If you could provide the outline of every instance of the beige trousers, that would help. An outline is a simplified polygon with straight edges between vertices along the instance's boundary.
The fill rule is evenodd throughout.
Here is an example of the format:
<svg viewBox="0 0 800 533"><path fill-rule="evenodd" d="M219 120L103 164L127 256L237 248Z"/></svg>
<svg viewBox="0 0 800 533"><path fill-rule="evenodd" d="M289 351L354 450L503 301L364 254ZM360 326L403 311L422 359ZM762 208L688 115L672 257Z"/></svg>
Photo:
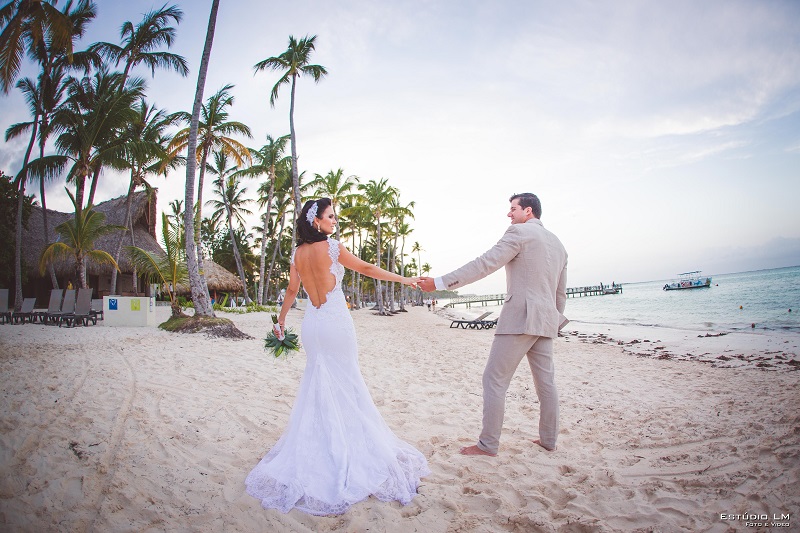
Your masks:
<svg viewBox="0 0 800 533"><path fill-rule="evenodd" d="M559 427L558 422L559 411L558 402L558 395L554 379L553 350L553 339L545 337L517 334L497 334L494 338L488 361L483 376L483 426L477 446L484 451L495 454L498 450L504 415L506 393L514 373L523 357L527 355L540 405L539 436L542 445L550 449L555 449Z"/></svg>

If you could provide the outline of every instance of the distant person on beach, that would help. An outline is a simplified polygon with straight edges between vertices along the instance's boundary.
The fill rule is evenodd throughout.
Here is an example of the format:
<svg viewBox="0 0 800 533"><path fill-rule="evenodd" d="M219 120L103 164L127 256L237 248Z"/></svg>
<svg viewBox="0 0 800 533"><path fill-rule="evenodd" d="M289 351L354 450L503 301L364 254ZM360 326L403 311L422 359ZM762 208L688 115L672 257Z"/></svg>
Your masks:
<svg viewBox="0 0 800 533"><path fill-rule="evenodd" d="M563 314L566 300L567 251L555 235L544 228L541 220L541 202L533 193L513 194L510 200L511 205L507 216L511 219L511 225L495 246L476 259L446 275L434 278L424 277L419 280L422 291L451 290L484 278L505 265L507 282L507 293L483 377L483 417L482 430L476 445L462 448L459 453L466 455L497 455L504 416L505 396L514 373L523 357L527 355L540 405L539 439L533 441L548 451L555 450L559 427L558 419L559 411L557 389L554 381L553 340L568 321Z"/></svg>
<svg viewBox="0 0 800 533"><path fill-rule="evenodd" d="M421 478L430 473L425 456L411 445L398 438L387 425L375 405L359 369L357 340L352 318L341 286L346 267L376 279L416 286L418 279L391 273L357 258L340 242L329 237L335 232L336 216L329 198L306 201L296 223L298 243L290 261L290 280L278 319L279 333L284 334L286 317L302 283L309 300L302 323L301 336L307 359L305 369L287 427L278 441L245 479L248 494L260 500L263 508L274 508L286 513L294 508L318 516L342 514L352 505L372 495L383 501L397 500L405 506L414 497Z"/></svg>

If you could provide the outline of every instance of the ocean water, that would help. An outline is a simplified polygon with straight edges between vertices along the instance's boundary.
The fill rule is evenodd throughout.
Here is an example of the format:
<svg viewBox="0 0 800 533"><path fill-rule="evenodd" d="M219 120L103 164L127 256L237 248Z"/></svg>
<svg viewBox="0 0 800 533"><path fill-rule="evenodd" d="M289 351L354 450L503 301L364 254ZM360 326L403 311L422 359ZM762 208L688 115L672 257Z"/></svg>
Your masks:
<svg viewBox="0 0 800 533"><path fill-rule="evenodd" d="M624 284L622 294L568 299L566 315L572 320L606 324L651 326L712 332L765 331L800 333L800 266L730 274L712 275L712 287L686 290L666 291L662 289L667 280L640 283Z"/></svg>
<svg viewBox="0 0 800 533"><path fill-rule="evenodd" d="M727 332L768 332L800 334L800 266L730 274L712 275L712 286L708 288L672 291L665 291L661 288L669 280L624 284L622 294L568 298L565 314L574 323L583 323L670 328L714 333ZM476 315L483 311L500 311L500 306L466 309L462 304L454 309L467 315Z"/></svg>

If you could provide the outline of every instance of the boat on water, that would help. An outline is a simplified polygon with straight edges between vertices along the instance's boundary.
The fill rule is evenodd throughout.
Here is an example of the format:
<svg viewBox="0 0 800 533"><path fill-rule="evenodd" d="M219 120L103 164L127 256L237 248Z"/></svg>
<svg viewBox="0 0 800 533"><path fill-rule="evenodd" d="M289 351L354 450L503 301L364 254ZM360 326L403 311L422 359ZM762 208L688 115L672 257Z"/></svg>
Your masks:
<svg viewBox="0 0 800 533"><path fill-rule="evenodd" d="M679 279L664 285L663 290L667 291L672 290L677 290L701 288L706 288L711 286L711 277L704 277L700 275L702 271L693 271L679 274L678 273Z"/></svg>

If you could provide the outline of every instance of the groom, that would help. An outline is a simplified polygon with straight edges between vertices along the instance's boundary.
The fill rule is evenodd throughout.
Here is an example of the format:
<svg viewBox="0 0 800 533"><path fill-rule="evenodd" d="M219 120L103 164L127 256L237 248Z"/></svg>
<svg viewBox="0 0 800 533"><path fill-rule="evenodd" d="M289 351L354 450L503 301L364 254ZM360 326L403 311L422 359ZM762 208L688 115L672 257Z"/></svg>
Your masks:
<svg viewBox="0 0 800 533"><path fill-rule="evenodd" d="M531 193L514 194L510 199L509 217L511 224L499 242L483 255L450 273L438 278L422 278L420 285L424 291L454 289L481 279L502 267L506 266L507 292L483 377L483 426L477 445L462 448L460 453L467 455L497 455L504 414L506 392L515 371L525 354L531 369L540 406L539 439L534 442L549 451L555 450L558 431L558 396L554 380L553 340L568 321L563 315L566 299L567 252L555 235L544 228L541 221L541 205L537 196Z"/></svg>

